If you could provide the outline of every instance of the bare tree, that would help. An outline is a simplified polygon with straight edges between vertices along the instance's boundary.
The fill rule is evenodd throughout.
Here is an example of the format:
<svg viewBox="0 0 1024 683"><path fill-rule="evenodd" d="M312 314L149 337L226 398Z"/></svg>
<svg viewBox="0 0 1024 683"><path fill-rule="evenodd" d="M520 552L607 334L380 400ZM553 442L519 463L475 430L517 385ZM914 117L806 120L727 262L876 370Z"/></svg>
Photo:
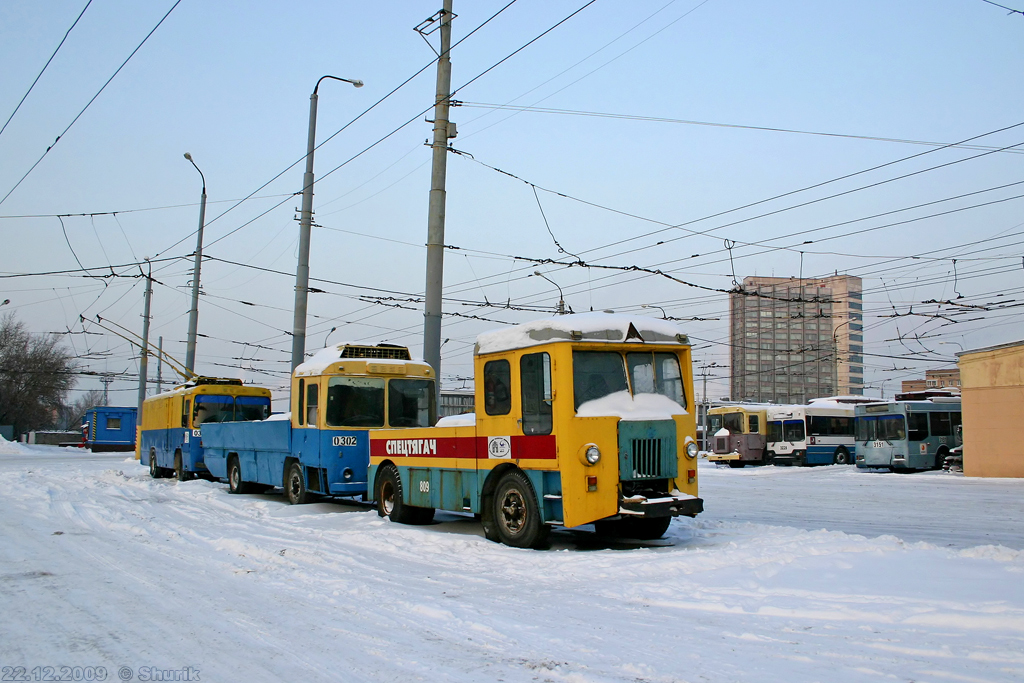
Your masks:
<svg viewBox="0 0 1024 683"><path fill-rule="evenodd" d="M67 393L75 383L75 364L72 356L53 335L33 335L26 330L25 325L11 313L0 318L0 424L12 424L16 435L29 430L50 427L57 423Z"/></svg>
<svg viewBox="0 0 1024 683"><path fill-rule="evenodd" d="M80 428L85 412L91 408L104 405L104 396L102 391L98 390L88 390L75 400L68 404L61 407L61 414L59 422L59 426L63 429L70 430L76 430Z"/></svg>

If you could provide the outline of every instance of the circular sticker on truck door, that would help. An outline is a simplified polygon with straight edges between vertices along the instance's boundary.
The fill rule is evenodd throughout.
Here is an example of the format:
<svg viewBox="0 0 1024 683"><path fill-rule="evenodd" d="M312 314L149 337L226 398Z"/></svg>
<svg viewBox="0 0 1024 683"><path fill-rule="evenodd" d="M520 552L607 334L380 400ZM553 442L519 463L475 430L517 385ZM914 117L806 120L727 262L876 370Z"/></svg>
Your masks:
<svg viewBox="0 0 1024 683"><path fill-rule="evenodd" d="M510 437L488 437L488 459L509 459L511 455Z"/></svg>

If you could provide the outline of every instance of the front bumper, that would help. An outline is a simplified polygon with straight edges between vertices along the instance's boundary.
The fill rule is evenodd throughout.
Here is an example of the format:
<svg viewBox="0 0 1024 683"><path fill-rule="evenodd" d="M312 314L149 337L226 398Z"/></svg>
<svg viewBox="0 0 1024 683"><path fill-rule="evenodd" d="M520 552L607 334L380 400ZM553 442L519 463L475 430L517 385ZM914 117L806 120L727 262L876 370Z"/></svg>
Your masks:
<svg viewBox="0 0 1024 683"><path fill-rule="evenodd" d="M634 496L620 500L619 509L619 515L624 518L651 518L683 516L694 517L703 511L703 499L696 497L676 492L657 498L647 498L643 496Z"/></svg>

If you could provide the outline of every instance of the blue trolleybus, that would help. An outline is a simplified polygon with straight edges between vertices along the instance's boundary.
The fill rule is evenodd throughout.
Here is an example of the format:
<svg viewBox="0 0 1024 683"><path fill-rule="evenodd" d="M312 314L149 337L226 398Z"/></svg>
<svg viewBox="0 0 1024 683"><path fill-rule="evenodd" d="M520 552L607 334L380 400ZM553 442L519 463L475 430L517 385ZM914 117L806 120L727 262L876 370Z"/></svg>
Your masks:
<svg viewBox="0 0 1024 683"><path fill-rule="evenodd" d="M270 414L271 392L265 388L246 386L238 379L197 377L172 390L147 398L144 402L138 453L141 463L148 466L152 477L157 478L175 475L181 482L197 476L209 477L200 432L202 424L265 419Z"/></svg>
<svg viewBox="0 0 1024 683"><path fill-rule="evenodd" d="M861 468L877 467L903 471L941 468L946 455L956 446L957 427L961 424L961 400L953 397L936 397L926 400L915 400L880 402L856 406L856 464Z"/></svg>
<svg viewBox="0 0 1024 683"><path fill-rule="evenodd" d="M201 432L206 464L212 477L228 480L230 493L247 493L282 486L290 504L308 503L312 494L349 497L366 495L370 428L430 427L436 420L435 380L430 365L411 358L408 348L386 344L367 346L341 343L324 349L296 368L291 379L291 412L256 422L203 425Z"/></svg>

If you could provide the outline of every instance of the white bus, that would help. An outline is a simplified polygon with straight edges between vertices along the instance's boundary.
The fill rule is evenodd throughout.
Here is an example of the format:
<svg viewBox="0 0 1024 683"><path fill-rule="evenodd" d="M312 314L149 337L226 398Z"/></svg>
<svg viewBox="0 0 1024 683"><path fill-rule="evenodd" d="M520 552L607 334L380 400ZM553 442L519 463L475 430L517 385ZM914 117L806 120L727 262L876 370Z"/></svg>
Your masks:
<svg viewBox="0 0 1024 683"><path fill-rule="evenodd" d="M816 399L805 405L786 405L769 407L767 413L768 430L766 463L800 465L835 464L851 464L855 462L854 405L826 399Z"/></svg>

